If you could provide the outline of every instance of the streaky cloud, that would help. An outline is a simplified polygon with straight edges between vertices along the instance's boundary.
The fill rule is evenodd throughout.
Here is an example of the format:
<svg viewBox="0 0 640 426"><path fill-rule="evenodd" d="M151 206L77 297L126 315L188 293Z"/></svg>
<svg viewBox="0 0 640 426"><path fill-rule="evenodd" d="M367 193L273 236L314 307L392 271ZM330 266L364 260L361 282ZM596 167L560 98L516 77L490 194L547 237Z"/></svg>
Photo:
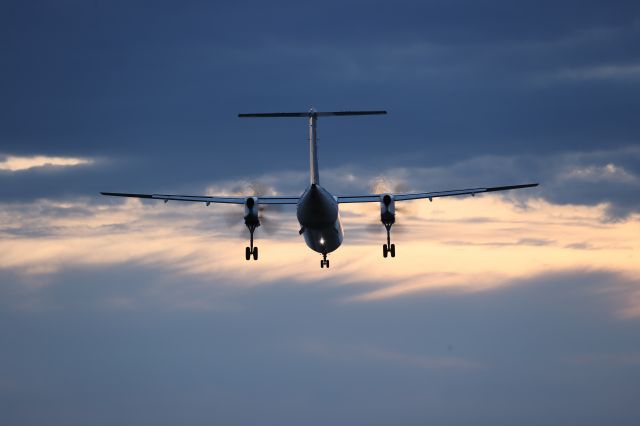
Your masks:
<svg viewBox="0 0 640 426"><path fill-rule="evenodd" d="M92 164L94 160L89 158L69 157L61 157L40 155L32 156L26 156L6 155L0 162L0 171L5 171L14 172L28 170L36 168L49 167L58 168Z"/></svg>

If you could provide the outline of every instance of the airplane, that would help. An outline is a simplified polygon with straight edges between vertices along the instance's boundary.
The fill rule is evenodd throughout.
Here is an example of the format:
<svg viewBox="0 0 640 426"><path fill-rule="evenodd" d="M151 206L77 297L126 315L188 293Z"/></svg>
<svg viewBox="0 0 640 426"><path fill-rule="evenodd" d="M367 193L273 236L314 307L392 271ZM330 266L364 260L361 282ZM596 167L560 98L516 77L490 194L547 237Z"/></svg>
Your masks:
<svg viewBox="0 0 640 426"><path fill-rule="evenodd" d="M212 203L244 205L244 222L250 233L250 241L245 250L245 258L258 260L258 247L254 245L254 231L260 226L259 205L297 205L297 219L300 225L299 234L303 236L306 244L310 249L322 255L321 268L329 268L330 264L326 256L341 246L344 235L339 212L339 204L354 203L379 203L381 222L386 230L387 237L383 249L383 258L396 256L395 244L391 242L391 229L395 221L395 202L422 199L432 200L439 197L458 196L518 189L536 187L538 183L491 187L484 187L431 192L362 194L334 196L320 184L317 143L317 123L319 117L334 117L376 115L388 114L385 110L318 112L312 108L306 112L286 112L238 114L239 118L303 117L308 119L309 135L309 161L310 183L300 196L266 196L248 195L243 197L153 194L100 192L106 196L128 197L169 201L179 201L205 203L207 207Z"/></svg>

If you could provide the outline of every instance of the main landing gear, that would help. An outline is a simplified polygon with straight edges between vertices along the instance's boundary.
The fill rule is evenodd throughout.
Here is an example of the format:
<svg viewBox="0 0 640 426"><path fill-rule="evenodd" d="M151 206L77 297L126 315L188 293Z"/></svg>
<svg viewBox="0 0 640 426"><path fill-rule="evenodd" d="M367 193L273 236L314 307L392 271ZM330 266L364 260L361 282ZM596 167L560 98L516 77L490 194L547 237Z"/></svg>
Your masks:
<svg viewBox="0 0 640 426"><path fill-rule="evenodd" d="M258 248L256 245L254 248L254 232L258 225L260 224L247 224L250 234L250 247L246 247L245 254L246 260L248 261L252 256L254 260L258 260Z"/></svg>
<svg viewBox="0 0 640 426"><path fill-rule="evenodd" d="M390 233L393 223L384 223L385 228L387 233L387 243L383 245L383 258L387 258L390 253L391 257L395 257L395 244L392 244L390 238Z"/></svg>
<svg viewBox="0 0 640 426"><path fill-rule="evenodd" d="M321 268L323 268L326 266L328 269L330 265L328 258L327 260L327 254L325 253L323 253L323 258L320 263Z"/></svg>

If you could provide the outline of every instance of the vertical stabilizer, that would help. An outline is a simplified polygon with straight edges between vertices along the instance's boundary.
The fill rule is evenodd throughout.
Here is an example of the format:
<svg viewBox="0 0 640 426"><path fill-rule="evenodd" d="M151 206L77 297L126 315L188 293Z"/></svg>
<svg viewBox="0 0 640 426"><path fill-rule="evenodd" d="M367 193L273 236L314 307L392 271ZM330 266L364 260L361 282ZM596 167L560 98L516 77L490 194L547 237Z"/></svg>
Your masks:
<svg viewBox="0 0 640 426"><path fill-rule="evenodd" d="M387 114L387 112L382 110L368 111L349 111L327 112L318 112L312 109L307 112L288 112L266 113L261 113L239 114L238 116L242 118L247 118L252 117L257 118L266 117L264 118L275 117L308 117L309 122L310 168L310 184L319 184L318 158L317 153L317 118L321 116L345 116L368 115L376 115Z"/></svg>
<svg viewBox="0 0 640 426"><path fill-rule="evenodd" d="M319 183L318 159L317 154L317 115L309 115L309 130L310 168L310 183L318 185Z"/></svg>

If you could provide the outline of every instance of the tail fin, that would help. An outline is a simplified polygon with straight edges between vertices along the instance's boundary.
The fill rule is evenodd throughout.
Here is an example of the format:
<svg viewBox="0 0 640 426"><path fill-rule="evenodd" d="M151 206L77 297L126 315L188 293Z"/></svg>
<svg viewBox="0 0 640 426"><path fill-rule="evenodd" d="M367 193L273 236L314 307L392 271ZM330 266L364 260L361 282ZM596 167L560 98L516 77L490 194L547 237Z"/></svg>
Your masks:
<svg viewBox="0 0 640 426"><path fill-rule="evenodd" d="M263 118L286 117L304 117L308 118L309 124L310 161L310 180L311 184L319 184L318 160L317 155L317 118L328 116L349 116L372 115L383 115L388 113L384 110L362 111L349 111L327 112L319 112L311 109L307 112L287 112L265 113L260 113L238 114L239 118Z"/></svg>

